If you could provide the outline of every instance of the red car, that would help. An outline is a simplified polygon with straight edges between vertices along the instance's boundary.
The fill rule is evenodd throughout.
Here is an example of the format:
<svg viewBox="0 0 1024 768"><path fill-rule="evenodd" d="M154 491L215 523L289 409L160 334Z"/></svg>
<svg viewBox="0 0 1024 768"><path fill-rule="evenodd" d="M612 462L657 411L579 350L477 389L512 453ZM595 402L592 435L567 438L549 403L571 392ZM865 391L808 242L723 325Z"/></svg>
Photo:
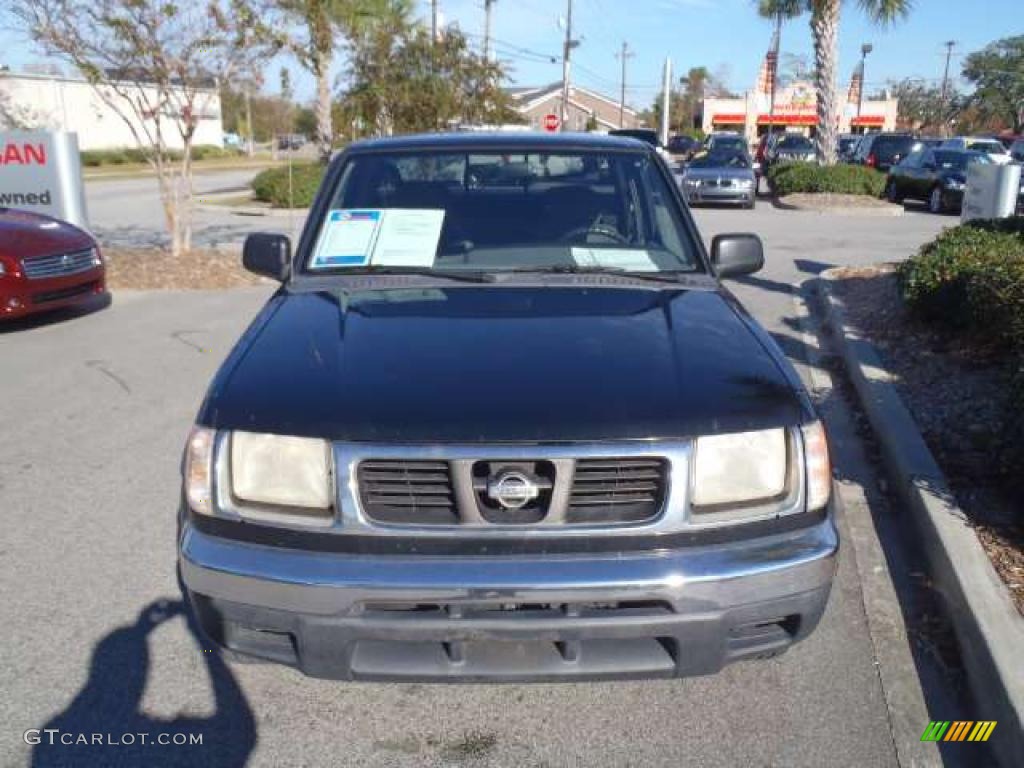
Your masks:
<svg viewBox="0 0 1024 768"><path fill-rule="evenodd" d="M19 210L0 208L0 319L10 319L93 301L106 296L105 269L98 245L90 234L68 223L50 217Z"/></svg>

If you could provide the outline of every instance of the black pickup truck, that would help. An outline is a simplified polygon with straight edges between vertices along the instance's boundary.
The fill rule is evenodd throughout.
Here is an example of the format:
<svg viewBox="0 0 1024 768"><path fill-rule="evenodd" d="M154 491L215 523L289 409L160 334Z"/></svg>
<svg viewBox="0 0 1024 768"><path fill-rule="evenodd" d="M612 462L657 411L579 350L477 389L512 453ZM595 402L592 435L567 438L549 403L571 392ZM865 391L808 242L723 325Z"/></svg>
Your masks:
<svg viewBox="0 0 1024 768"><path fill-rule="evenodd" d="M828 600L838 546L828 449L824 429L797 377L774 343L719 281L763 266L762 244L754 235L720 235L706 249L668 168L652 146L626 137L525 134L420 135L354 144L332 161L295 250L280 234L251 235L243 248L246 267L281 284L228 356L211 384L188 439L183 465L178 568L190 604L208 636L230 655L278 661L319 677L381 680L504 681L676 676L712 673L733 660L779 654L814 629Z"/></svg>

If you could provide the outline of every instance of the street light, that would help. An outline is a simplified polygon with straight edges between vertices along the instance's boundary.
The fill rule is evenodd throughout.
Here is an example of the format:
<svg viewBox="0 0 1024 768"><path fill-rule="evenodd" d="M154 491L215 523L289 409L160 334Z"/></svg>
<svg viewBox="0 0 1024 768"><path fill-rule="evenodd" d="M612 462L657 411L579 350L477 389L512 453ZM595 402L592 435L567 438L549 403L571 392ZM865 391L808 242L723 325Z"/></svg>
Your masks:
<svg viewBox="0 0 1024 768"><path fill-rule="evenodd" d="M873 47L871 43L866 43L861 46L860 81L860 87L858 91L858 96L857 117L859 118L861 115L864 88L866 83L865 78L865 68L866 56L873 51Z"/></svg>

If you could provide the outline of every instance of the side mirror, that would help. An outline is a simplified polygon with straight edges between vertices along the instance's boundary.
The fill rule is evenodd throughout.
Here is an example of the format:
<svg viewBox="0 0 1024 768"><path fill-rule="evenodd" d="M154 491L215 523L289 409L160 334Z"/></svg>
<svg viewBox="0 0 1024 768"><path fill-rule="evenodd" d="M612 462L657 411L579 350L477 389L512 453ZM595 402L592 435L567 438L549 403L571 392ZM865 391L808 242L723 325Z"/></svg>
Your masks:
<svg viewBox="0 0 1024 768"><path fill-rule="evenodd" d="M764 249L761 239L755 234L723 234L713 237L711 249L711 261L719 278L722 279L756 273L764 267Z"/></svg>
<svg viewBox="0 0 1024 768"><path fill-rule="evenodd" d="M243 266L250 272L282 282L288 279L291 271L291 245L288 237L274 233L255 233L247 236L243 248Z"/></svg>

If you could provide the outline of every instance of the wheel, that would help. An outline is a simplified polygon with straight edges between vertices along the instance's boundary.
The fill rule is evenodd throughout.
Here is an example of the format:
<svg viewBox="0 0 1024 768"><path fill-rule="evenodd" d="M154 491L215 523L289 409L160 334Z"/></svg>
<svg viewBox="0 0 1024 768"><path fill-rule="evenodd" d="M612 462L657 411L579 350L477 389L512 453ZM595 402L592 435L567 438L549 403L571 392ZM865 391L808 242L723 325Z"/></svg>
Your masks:
<svg viewBox="0 0 1024 768"><path fill-rule="evenodd" d="M930 212L936 214L940 214L944 212L945 208L942 195L942 191L940 187L937 186L932 189L929 199L928 207Z"/></svg>
<svg viewBox="0 0 1024 768"><path fill-rule="evenodd" d="M891 203L897 204L903 201L897 191L897 186L894 179L890 179L887 184L885 189L886 199Z"/></svg>

